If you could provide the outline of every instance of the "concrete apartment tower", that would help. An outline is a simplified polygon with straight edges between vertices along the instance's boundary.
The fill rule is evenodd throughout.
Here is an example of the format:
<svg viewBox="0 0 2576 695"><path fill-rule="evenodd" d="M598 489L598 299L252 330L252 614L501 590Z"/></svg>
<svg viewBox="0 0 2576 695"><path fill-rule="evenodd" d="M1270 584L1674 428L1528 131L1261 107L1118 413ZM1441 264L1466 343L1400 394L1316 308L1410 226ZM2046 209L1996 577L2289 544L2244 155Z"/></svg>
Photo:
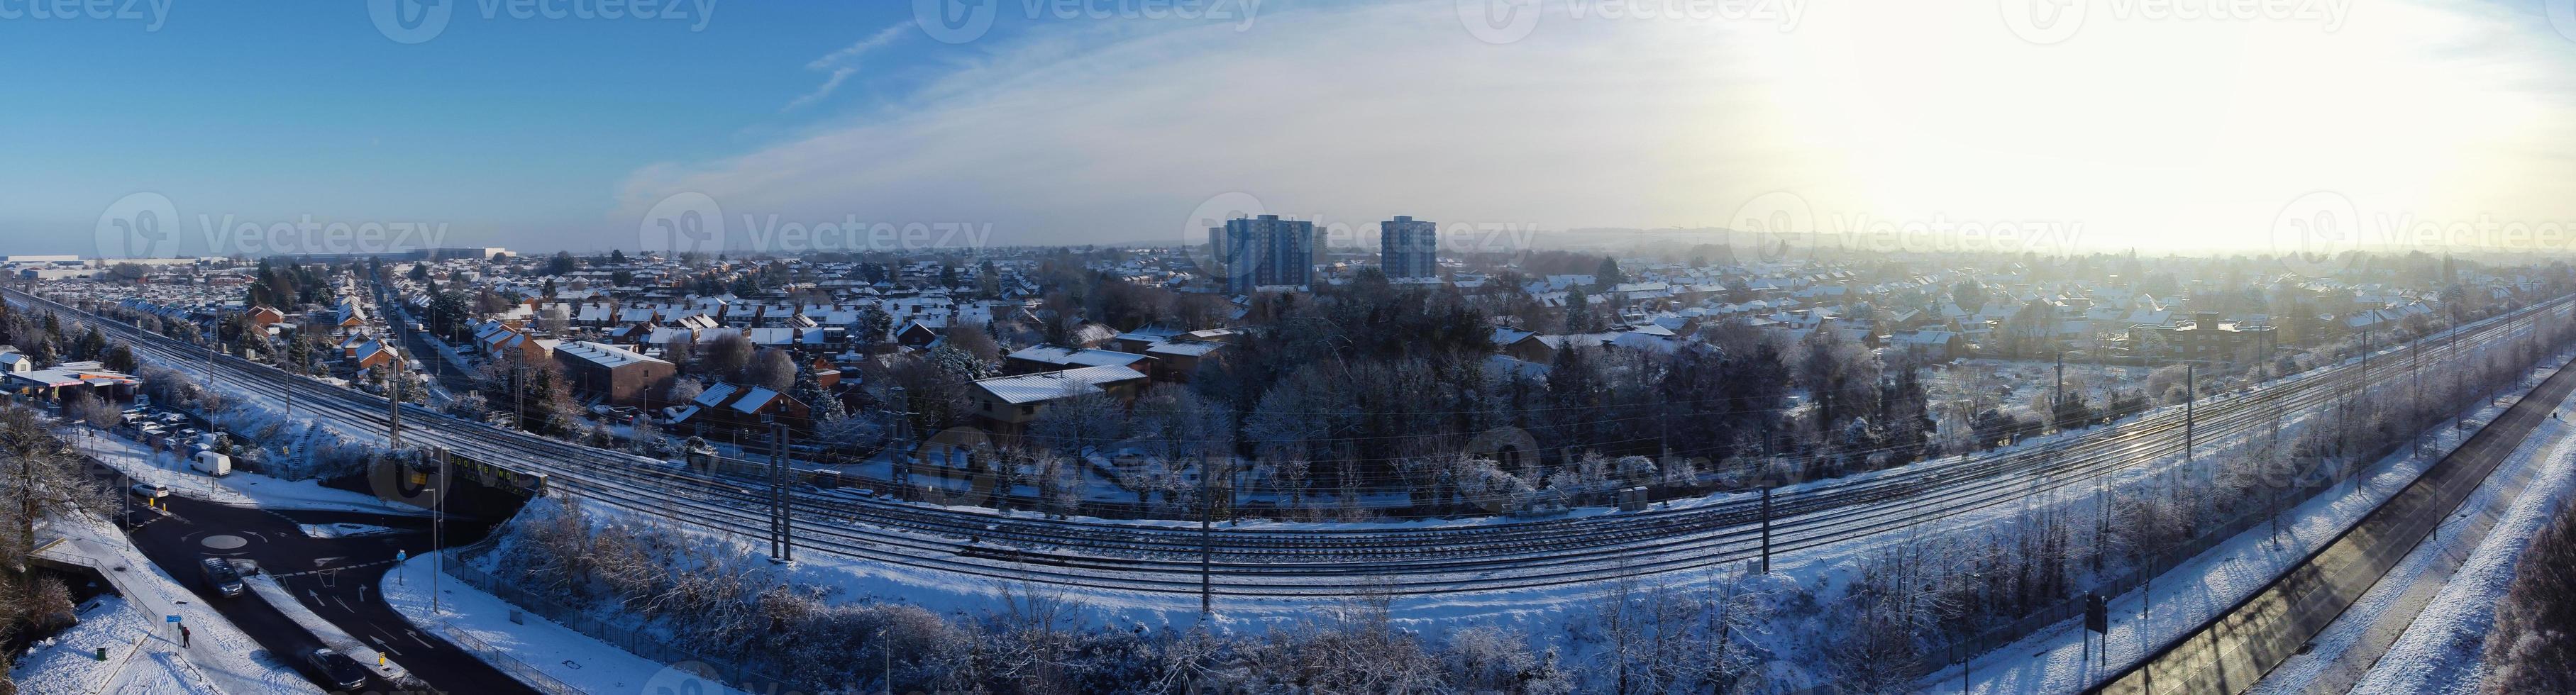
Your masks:
<svg viewBox="0 0 2576 695"><path fill-rule="evenodd" d="M1436 278L1438 274L1436 225L1428 221L1418 221L1408 216L1396 216L1392 220L1381 222L1381 252L1383 273L1390 278Z"/></svg>
<svg viewBox="0 0 2576 695"><path fill-rule="evenodd" d="M1254 218L1240 218L1227 221L1221 247L1227 275L1225 285L1229 292L1242 294L1264 286L1290 286L1305 287L1311 285L1314 255L1320 244L1312 221L1284 220L1275 215L1264 214Z"/></svg>

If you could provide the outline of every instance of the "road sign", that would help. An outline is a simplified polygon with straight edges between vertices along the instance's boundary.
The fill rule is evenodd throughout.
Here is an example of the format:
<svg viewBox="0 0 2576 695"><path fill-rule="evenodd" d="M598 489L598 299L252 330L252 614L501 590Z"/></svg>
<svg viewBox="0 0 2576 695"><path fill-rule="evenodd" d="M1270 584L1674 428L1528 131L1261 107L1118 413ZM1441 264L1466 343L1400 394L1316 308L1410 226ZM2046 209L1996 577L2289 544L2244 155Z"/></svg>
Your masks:
<svg viewBox="0 0 2576 695"><path fill-rule="evenodd" d="M395 560L398 562L403 562L407 560L407 551L398 548Z"/></svg>
<svg viewBox="0 0 2576 695"><path fill-rule="evenodd" d="M2104 598L2098 595L2087 593L2085 601L2085 624L2087 629L2096 633L2107 633L2107 607Z"/></svg>
<svg viewBox="0 0 2576 695"><path fill-rule="evenodd" d="M182 622L182 616L178 615L165 615L165 623L178 623Z"/></svg>

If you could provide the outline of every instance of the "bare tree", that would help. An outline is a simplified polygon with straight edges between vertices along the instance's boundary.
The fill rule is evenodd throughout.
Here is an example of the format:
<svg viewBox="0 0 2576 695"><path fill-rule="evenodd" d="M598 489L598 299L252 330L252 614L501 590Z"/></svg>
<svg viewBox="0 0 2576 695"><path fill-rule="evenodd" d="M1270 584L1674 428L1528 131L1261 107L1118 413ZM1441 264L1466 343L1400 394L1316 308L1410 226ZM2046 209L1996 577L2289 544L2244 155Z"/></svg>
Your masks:
<svg viewBox="0 0 2576 695"><path fill-rule="evenodd" d="M700 355L698 361L699 371L720 380L738 380L741 371L750 364L755 347L740 331L729 331L700 347Z"/></svg>
<svg viewBox="0 0 2576 695"><path fill-rule="evenodd" d="M1098 448L1117 440L1124 426L1124 414L1116 398L1094 390L1089 392L1079 392L1048 402L1031 427L1031 431L1037 438L1058 450L1077 457L1088 456Z"/></svg>
<svg viewBox="0 0 2576 695"><path fill-rule="evenodd" d="M762 349L743 371L743 379L745 383L770 389L774 391L785 392L794 385L797 372L797 367L791 354L784 350L774 349Z"/></svg>

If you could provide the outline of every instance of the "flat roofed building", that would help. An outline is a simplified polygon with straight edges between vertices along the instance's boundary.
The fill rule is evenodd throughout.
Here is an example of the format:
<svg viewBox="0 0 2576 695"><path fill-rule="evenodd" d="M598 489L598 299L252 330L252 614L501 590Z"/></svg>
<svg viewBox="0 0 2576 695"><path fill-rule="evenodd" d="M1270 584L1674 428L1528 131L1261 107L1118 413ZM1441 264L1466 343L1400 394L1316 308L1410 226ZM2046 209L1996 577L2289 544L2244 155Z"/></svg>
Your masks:
<svg viewBox="0 0 2576 695"><path fill-rule="evenodd" d="M670 362L621 347L588 341L569 341L556 345L554 357L563 365L573 387L578 391L599 397L604 403L621 406L643 407L648 405L669 387L675 378L676 367Z"/></svg>
<svg viewBox="0 0 2576 695"><path fill-rule="evenodd" d="M1138 394L1150 379L1146 374L1125 366L1101 366L976 380L970 395L975 402L975 413L995 435L1016 436L1024 432L1028 424L1037 419L1051 402L1070 397L1097 394L1107 395L1124 403Z"/></svg>

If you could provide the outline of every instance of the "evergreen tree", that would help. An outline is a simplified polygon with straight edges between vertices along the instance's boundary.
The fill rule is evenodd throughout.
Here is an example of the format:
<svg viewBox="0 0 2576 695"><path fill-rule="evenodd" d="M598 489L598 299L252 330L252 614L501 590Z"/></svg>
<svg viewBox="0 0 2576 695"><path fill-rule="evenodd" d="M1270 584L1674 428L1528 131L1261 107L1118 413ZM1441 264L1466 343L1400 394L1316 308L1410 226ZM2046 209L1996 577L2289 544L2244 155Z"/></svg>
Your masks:
<svg viewBox="0 0 2576 695"><path fill-rule="evenodd" d="M75 349L76 359L89 360L103 359L108 346L107 341L102 332L95 326L90 326L76 345Z"/></svg>
<svg viewBox="0 0 2576 695"><path fill-rule="evenodd" d="M1593 330L1595 324L1589 306L1589 298L1580 286L1569 288L1564 309L1565 314L1564 329L1565 333L1584 333Z"/></svg>
<svg viewBox="0 0 2576 695"><path fill-rule="evenodd" d="M818 424L836 421L849 416L841 399L821 387L812 370L799 370L789 396L806 404L810 409L812 420Z"/></svg>

